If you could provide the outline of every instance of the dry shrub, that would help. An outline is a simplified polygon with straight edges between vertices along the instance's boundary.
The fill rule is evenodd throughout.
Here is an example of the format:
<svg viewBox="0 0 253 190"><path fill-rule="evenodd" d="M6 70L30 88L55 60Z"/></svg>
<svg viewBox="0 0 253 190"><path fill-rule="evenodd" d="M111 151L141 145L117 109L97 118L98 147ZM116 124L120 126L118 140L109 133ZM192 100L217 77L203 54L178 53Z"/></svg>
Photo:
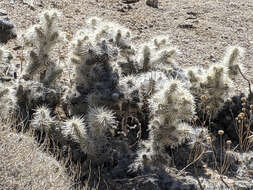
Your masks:
<svg viewBox="0 0 253 190"><path fill-rule="evenodd" d="M69 189L71 184L69 178L64 172L64 170L57 161L48 155L42 152L38 146L31 137L19 134L14 133L5 129L1 123L0 128L0 190L15 190L13 189L24 190L30 189L37 190L65 190Z"/></svg>

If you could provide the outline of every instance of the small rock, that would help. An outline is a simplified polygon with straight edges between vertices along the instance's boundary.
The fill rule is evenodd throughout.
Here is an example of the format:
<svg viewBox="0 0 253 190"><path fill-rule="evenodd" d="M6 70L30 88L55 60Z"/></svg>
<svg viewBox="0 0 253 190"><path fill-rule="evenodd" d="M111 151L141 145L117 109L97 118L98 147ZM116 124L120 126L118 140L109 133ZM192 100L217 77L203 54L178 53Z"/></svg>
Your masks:
<svg viewBox="0 0 253 190"><path fill-rule="evenodd" d="M182 39L182 42L186 43L184 44L189 44L190 40L188 39Z"/></svg>
<svg viewBox="0 0 253 190"><path fill-rule="evenodd" d="M23 0L23 4L24 4L28 5L31 10L35 10L34 4L34 0Z"/></svg>
<svg viewBox="0 0 253 190"><path fill-rule="evenodd" d="M7 12L5 10L1 9L0 10L0 16L6 16L7 14Z"/></svg>
<svg viewBox="0 0 253 190"><path fill-rule="evenodd" d="M149 24L149 26L148 24L149 28L153 28L153 24Z"/></svg>
<svg viewBox="0 0 253 190"><path fill-rule="evenodd" d="M122 7L121 7L117 9L117 11L125 13L123 12L126 12L124 8Z"/></svg>
<svg viewBox="0 0 253 190"><path fill-rule="evenodd" d="M216 60L214 56L215 55L210 55L209 59L213 62L216 62Z"/></svg>
<svg viewBox="0 0 253 190"><path fill-rule="evenodd" d="M139 2L139 0L122 0L122 3L129 4Z"/></svg>
<svg viewBox="0 0 253 190"><path fill-rule="evenodd" d="M75 13L80 13L81 12L80 9L75 9Z"/></svg>
<svg viewBox="0 0 253 190"><path fill-rule="evenodd" d="M187 29L191 29L196 28L193 24L189 23L182 23L184 24L179 24L178 27L180 28Z"/></svg>
<svg viewBox="0 0 253 190"><path fill-rule="evenodd" d="M158 8L158 0L146 0L146 5L150 6L154 8Z"/></svg>
<svg viewBox="0 0 253 190"><path fill-rule="evenodd" d="M10 4L13 5L14 5L15 1L16 0L10 0Z"/></svg>
<svg viewBox="0 0 253 190"><path fill-rule="evenodd" d="M222 39L228 39L228 36L221 36Z"/></svg>
<svg viewBox="0 0 253 190"><path fill-rule="evenodd" d="M17 46L16 46L12 49L16 51L17 50L23 49L21 48L23 47L19 45Z"/></svg>
<svg viewBox="0 0 253 190"><path fill-rule="evenodd" d="M195 16L190 16L186 18L186 20L197 19L197 17Z"/></svg>
<svg viewBox="0 0 253 190"><path fill-rule="evenodd" d="M117 8L117 11L122 12L127 12L132 9L133 9L133 6L129 4L126 5L122 4L121 3L120 7Z"/></svg>
<svg viewBox="0 0 253 190"><path fill-rule="evenodd" d="M134 8L130 5L127 5L123 7L125 10L130 10Z"/></svg>
<svg viewBox="0 0 253 190"><path fill-rule="evenodd" d="M191 11L187 12L188 15L192 15L192 16L196 17L198 13Z"/></svg>
<svg viewBox="0 0 253 190"><path fill-rule="evenodd" d="M44 4L42 0L41 0L36 4L40 7L44 7Z"/></svg>

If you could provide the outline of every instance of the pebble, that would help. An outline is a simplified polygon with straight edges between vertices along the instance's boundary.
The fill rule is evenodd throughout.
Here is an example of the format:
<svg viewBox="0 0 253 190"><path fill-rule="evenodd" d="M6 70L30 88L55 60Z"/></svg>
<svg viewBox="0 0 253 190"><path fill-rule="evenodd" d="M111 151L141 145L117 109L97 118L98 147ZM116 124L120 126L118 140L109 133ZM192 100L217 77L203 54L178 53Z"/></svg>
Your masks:
<svg viewBox="0 0 253 190"><path fill-rule="evenodd" d="M197 17L195 16L190 16L186 18L186 20L195 19L197 19Z"/></svg>
<svg viewBox="0 0 253 190"><path fill-rule="evenodd" d="M139 2L139 0L122 0L122 3L129 4Z"/></svg>
<svg viewBox="0 0 253 190"><path fill-rule="evenodd" d="M28 5L29 6L31 10L35 10L34 4L34 0L23 0L23 4Z"/></svg>
<svg viewBox="0 0 253 190"><path fill-rule="evenodd" d="M189 11L186 13L189 15L191 15L195 17L199 14L197 12Z"/></svg>
<svg viewBox="0 0 253 190"><path fill-rule="evenodd" d="M189 23L182 23L184 24L179 24L178 27L180 28L187 29L191 29L196 28L193 24Z"/></svg>
<svg viewBox="0 0 253 190"><path fill-rule="evenodd" d="M0 16L6 16L7 14L7 12L5 10L1 9L0 10Z"/></svg>
<svg viewBox="0 0 253 190"><path fill-rule="evenodd" d="M147 5L154 8L158 8L158 0L146 0L146 5Z"/></svg>

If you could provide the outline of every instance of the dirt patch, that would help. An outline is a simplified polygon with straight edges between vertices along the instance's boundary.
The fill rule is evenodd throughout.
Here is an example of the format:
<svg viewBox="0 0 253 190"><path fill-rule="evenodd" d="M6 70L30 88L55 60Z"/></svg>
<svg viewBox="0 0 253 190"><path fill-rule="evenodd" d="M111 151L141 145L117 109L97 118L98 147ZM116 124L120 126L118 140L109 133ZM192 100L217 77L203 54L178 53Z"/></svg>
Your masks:
<svg viewBox="0 0 253 190"><path fill-rule="evenodd" d="M253 2L250 0L244 0L235 3L227 0L209 0L203 1L183 0L178 2L169 0L160 1L158 9L152 8L146 5L144 0L128 5L123 3L119 0L108 0L104 1L98 0L88 0L79 2L72 0L55 1L49 0L38 1L34 3L34 9L20 0L11 5L9 0L3 0L0 4L0 8L5 10L8 14L8 16L16 25L19 30L24 30L37 21L37 14L45 9L52 8L60 9L63 13L63 18L62 25L65 31L72 34L83 26L85 19L90 16L97 16L106 18L120 23L128 27L137 35L135 42L144 41L155 35L165 34L171 38L171 42L181 50L182 54L178 57L178 61L183 65L196 64L200 64L204 62L213 62L221 59L226 46L231 45L240 45L246 49L244 61L249 71L253 68L250 64L253 60L252 56L253 50ZM191 27L181 27L184 25Z"/></svg>

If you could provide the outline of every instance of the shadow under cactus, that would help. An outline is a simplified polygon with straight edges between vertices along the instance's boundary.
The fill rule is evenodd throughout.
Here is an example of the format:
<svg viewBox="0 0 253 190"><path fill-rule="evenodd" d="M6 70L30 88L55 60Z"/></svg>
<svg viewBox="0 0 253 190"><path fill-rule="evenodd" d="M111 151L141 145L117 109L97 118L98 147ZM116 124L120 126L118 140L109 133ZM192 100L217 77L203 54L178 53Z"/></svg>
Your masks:
<svg viewBox="0 0 253 190"><path fill-rule="evenodd" d="M2 43L6 43L11 39L13 39L17 37L17 34L16 33L14 24L11 23L8 17L4 18L0 18L0 42Z"/></svg>

